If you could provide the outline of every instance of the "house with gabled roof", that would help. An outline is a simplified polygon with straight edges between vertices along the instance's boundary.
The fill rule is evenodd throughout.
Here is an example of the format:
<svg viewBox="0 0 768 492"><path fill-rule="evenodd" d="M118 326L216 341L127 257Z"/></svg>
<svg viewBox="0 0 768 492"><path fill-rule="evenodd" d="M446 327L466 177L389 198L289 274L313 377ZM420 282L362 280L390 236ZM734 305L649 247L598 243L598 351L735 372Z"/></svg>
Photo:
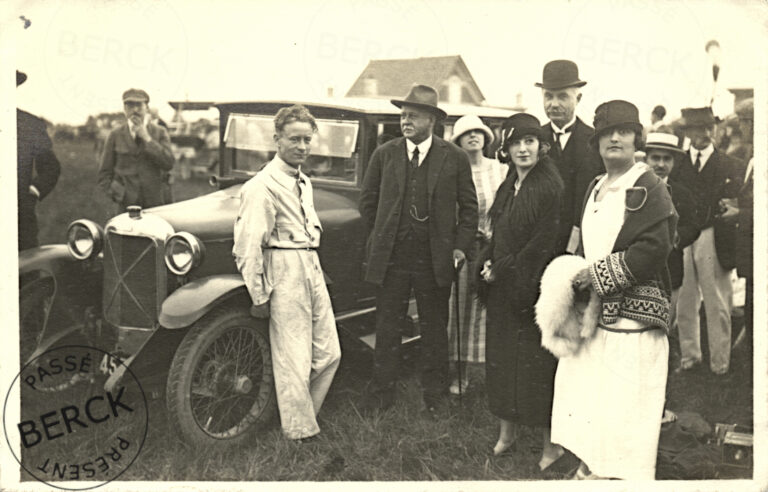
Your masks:
<svg viewBox="0 0 768 492"><path fill-rule="evenodd" d="M361 97L380 98L401 97L408 93L412 85L416 83L428 85L435 88L438 92L440 102L454 104L484 105L485 98L460 55L447 56L425 57L403 59L371 60L348 91L345 97Z"/></svg>

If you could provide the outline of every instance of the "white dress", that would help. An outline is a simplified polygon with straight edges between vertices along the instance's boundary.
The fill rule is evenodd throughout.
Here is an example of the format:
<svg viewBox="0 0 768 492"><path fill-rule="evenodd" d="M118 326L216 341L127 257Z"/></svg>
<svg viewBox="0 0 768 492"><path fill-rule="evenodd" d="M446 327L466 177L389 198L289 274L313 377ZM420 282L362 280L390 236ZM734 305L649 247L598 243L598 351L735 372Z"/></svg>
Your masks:
<svg viewBox="0 0 768 492"><path fill-rule="evenodd" d="M560 359L556 374L550 439L575 453L597 476L625 479L654 480L658 442L664 403L668 364L668 340L663 330L653 329L637 333L615 332L599 328L593 338L584 344L576 355ZM614 182L600 202L595 201L596 192L604 184L605 176L599 181L587 203L582 221L582 234L585 258L592 263L610 254L624 219L625 192L647 168L644 163L638 163ZM639 322L621 317L609 327L631 329L643 326Z"/></svg>

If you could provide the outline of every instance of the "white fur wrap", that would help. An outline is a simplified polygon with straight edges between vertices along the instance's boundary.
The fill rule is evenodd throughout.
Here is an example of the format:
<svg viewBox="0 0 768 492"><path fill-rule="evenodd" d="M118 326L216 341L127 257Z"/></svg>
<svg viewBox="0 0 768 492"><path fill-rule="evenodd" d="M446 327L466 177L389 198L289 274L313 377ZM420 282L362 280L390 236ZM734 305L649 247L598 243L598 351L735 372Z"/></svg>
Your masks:
<svg viewBox="0 0 768 492"><path fill-rule="evenodd" d="M577 273L589 266L583 257L572 255L564 255L554 259L546 268L541 279L541 293L535 307L537 323L542 333L542 346L559 358L567 357L575 354L583 342L593 336L597 327L601 306L599 298L592 287L588 303L578 302L572 287L572 282Z"/></svg>

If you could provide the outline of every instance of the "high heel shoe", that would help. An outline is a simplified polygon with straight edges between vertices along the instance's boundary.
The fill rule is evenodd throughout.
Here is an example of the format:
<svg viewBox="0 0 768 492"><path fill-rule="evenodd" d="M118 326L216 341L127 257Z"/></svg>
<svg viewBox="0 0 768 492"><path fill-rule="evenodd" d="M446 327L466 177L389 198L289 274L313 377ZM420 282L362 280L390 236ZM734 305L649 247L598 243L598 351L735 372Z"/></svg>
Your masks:
<svg viewBox="0 0 768 492"><path fill-rule="evenodd" d="M499 440L493 448L492 452L495 457L501 456L513 453L517 450L517 440L506 442Z"/></svg>

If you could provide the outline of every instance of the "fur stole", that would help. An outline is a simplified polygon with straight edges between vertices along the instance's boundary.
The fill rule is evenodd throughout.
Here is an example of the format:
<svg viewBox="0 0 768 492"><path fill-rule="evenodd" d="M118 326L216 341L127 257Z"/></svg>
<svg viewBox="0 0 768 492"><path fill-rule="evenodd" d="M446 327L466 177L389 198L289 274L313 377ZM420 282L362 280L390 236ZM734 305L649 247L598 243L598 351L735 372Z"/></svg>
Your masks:
<svg viewBox="0 0 768 492"><path fill-rule="evenodd" d="M564 184L554 163L550 157L544 155L524 179L516 197L514 194L514 184L517 179L517 173L514 165L510 163L510 169L506 178L500 186L495 200L489 214L493 226L506 208L509 200L514 200L509 215L509 221L516 224L527 225L534 224L538 219L541 212L539 205L543 197L554 197L564 188Z"/></svg>
<svg viewBox="0 0 768 492"><path fill-rule="evenodd" d="M546 268L542 276L540 296L535 306L536 320L542 334L541 345L558 358L568 357L577 353L582 343L592 337L597 328L602 303L593 288L583 292L585 299L573 290L572 281L578 272L589 266L583 257L572 255L564 255L554 259Z"/></svg>

